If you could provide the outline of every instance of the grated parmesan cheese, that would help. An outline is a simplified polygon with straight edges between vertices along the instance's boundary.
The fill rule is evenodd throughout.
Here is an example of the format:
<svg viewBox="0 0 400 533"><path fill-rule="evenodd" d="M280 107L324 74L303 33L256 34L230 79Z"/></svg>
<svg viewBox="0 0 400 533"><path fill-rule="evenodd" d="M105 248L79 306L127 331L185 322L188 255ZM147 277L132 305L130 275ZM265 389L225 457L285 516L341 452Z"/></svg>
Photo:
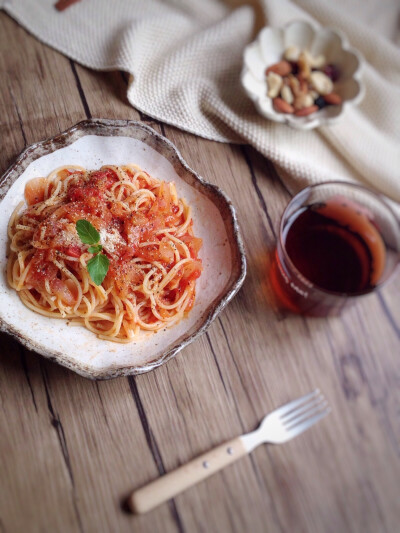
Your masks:
<svg viewBox="0 0 400 533"><path fill-rule="evenodd" d="M78 235L74 224L68 222L64 227L60 228L60 231L57 238L58 242L63 246L81 246L81 241ZM64 220L60 220L61 223Z"/></svg>
<svg viewBox="0 0 400 533"><path fill-rule="evenodd" d="M112 253L114 252L116 247L118 244L125 245L125 242L117 230L114 229L112 232L108 232L106 229L102 228L99 233L100 233L100 242L103 247L107 252Z"/></svg>

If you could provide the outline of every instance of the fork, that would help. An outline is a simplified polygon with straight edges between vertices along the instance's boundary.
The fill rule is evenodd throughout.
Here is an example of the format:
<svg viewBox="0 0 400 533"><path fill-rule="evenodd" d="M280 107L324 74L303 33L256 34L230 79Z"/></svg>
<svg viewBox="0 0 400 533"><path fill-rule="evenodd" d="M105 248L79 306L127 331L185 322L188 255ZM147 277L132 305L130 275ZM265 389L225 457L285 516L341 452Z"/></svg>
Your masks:
<svg viewBox="0 0 400 533"><path fill-rule="evenodd" d="M245 455L251 452L259 445L263 443L279 444L287 441L301 434L327 415L330 411L328 404L318 389L278 408L264 417L258 428L254 431L235 438L194 459L188 463L135 491L130 496L128 502L132 511L136 513L144 513L174 497L186 489L205 479Z"/></svg>

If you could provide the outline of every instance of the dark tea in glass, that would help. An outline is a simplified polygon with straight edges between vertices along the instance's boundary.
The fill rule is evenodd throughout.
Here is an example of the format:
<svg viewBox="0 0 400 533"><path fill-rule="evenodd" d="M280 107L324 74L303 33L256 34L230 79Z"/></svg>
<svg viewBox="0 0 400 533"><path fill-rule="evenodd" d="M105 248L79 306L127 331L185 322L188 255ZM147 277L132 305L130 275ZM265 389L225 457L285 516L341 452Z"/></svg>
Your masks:
<svg viewBox="0 0 400 533"><path fill-rule="evenodd" d="M271 272L271 281L280 304L292 311L309 315L322 316L339 313L342 308L355 297L369 293L384 282L393 271L399 261L400 237L399 222L387 203L379 196L361 186L339 182L331 182L305 188L290 203L286 209L281 222L280 235Z"/></svg>

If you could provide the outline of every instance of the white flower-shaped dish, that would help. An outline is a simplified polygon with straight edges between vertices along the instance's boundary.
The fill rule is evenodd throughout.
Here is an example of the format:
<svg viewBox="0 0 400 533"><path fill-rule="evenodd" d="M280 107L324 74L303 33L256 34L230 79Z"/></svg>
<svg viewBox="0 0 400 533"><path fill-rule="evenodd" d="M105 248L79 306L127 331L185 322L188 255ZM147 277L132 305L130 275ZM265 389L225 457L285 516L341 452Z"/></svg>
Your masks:
<svg viewBox="0 0 400 533"><path fill-rule="evenodd" d="M256 40L247 46L244 53L244 65L241 75L242 84L249 97L253 100L259 113L270 120L287 124L294 128L306 130L332 123L340 118L348 106L358 104L363 98L365 89L361 79L362 58L358 51L350 47L347 40L339 31L326 28L318 28L305 21L294 21L282 28L265 27L259 34ZM314 58L322 54L326 57L327 64L333 64L340 69L340 78L335 84L335 92L339 94L344 102L340 105L328 106L306 117L300 117L275 111L271 98L267 96L266 68L281 60L285 49L292 45L304 50L308 50Z"/></svg>
<svg viewBox="0 0 400 533"><path fill-rule="evenodd" d="M147 126L136 122L93 119L79 123L60 135L28 147L0 180L0 330L8 332L29 348L87 377L96 379L143 373L153 369L167 361L204 331L237 292L242 284L246 273L245 255L234 208L225 194L217 187L207 182L190 169L172 143ZM203 273L197 281L195 304L187 317L174 326L143 339L127 344L119 344L97 338L93 333L82 327L72 327L64 320L49 318L35 313L23 305L16 292L8 286L5 273L8 247L7 224L13 210L23 197L25 184L30 178L48 175L51 170L63 164L77 164L93 170L105 164L119 164L136 163L156 178L175 182L179 196L183 196L192 207L195 234L204 240L200 255L203 262Z"/></svg>

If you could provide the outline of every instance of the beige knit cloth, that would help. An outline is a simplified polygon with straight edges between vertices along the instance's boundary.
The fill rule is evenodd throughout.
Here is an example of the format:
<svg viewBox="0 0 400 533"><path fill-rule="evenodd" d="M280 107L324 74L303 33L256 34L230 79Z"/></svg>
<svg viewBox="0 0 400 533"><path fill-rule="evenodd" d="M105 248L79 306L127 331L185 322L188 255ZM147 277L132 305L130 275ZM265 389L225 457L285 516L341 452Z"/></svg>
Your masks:
<svg viewBox="0 0 400 533"><path fill-rule="evenodd" d="M0 0L0 6L36 37L80 63L91 68L102 70L120 69L132 73L128 94L129 102L139 110L160 120L209 139L249 143L279 166L294 191L307 184L330 179L347 179L364 182L400 202L400 71L399 30L400 2L388 0L292 0L253 0L245 4L239 0L164 0L82 0L60 13L54 7L55 0ZM348 111L338 124L306 132L293 130L286 126L271 122L259 116L240 85L243 50L264 24L279 26L295 19L305 19L342 30L352 45L360 51L366 60L363 76L366 87L366 95L361 105Z"/></svg>

